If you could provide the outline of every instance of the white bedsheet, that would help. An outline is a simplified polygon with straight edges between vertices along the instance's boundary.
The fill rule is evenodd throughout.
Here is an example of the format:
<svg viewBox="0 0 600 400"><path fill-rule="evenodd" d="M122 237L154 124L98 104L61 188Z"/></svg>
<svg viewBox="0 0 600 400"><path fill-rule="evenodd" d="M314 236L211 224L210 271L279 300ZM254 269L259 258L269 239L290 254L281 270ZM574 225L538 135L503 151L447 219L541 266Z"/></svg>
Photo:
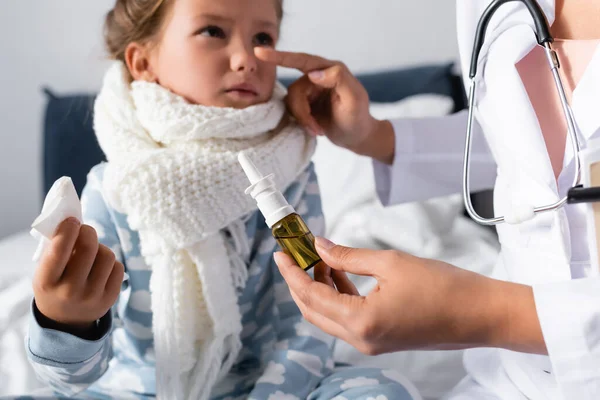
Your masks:
<svg viewBox="0 0 600 400"><path fill-rule="evenodd" d="M25 231L0 241L0 395L7 395L22 394L42 387L35 377L26 357L24 343L24 339L27 326L29 309L32 297L31 279L34 268L32 258L38 243Z"/></svg>

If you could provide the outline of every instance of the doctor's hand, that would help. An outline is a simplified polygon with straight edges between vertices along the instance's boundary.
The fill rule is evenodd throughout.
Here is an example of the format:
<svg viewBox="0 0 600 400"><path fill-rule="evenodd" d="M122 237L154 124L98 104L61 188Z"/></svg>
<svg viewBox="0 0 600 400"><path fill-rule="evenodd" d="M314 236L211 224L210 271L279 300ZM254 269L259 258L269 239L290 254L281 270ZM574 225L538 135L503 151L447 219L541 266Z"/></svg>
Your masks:
<svg viewBox="0 0 600 400"><path fill-rule="evenodd" d="M369 110L369 97L364 87L343 63L332 61L319 57L302 53L281 52L264 47L255 47L256 57L264 61L274 63L280 66L300 70L304 75L289 87L286 103L290 111L303 126L314 135L325 135L335 144L359 154L371 157L388 164L393 163L395 138L393 128L389 121L379 121L372 117Z"/></svg>
<svg viewBox="0 0 600 400"><path fill-rule="evenodd" d="M70 218L60 224L54 236L45 250L34 276L33 285L35 304L41 314L40 319L44 327L67 332L85 338L93 330L93 324L107 313L116 301L120 293L124 272L124 266L116 260L112 250L98 242L96 231L88 225L81 225L77 219Z"/></svg>
<svg viewBox="0 0 600 400"><path fill-rule="evenodd" d="M396 251L375 251L337 246L319 237L316 242L317 249L324 262L315 269L315 282L284 253L276 253L275 259L295 301L306 319L326 332L347 342L362 352L369 355L405 350L447 350L477 347L501 347L517 351L542 354L546 351L530 287L496 280L438 261L419 258ZM361 296L344 272L373 277L378 281L375 287L368 295Z"/></svg>

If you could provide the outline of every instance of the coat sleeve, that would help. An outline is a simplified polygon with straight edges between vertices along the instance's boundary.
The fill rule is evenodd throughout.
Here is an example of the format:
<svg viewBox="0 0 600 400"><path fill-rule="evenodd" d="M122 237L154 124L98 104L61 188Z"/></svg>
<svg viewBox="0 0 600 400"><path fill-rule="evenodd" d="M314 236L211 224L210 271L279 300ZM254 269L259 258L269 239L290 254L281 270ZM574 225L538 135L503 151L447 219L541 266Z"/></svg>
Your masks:
<svg viewBox="0 0 600 400"><path fill-rule="evenodd" d="M462 111L449 116L415 119L399 119L392 122L395 133L395 156L393 165L389 166L374 161L374 169L377 192L382 204L387 205L423 200L462 192L462 178L465 138L468 112ZM496 177L496 165L478 125L474 123L470 183L472 192L492 188Z"/></svg>

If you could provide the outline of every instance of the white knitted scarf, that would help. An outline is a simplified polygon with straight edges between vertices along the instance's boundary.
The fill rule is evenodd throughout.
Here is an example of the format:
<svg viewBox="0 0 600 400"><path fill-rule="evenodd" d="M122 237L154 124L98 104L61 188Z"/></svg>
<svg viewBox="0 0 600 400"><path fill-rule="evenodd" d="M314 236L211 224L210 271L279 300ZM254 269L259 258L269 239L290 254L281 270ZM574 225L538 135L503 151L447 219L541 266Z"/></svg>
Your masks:
<svg viewBox="0 0 600 400"><path fill-rule="evenodd" d="M241 110L193 105L157 84L137 81L129 83L124 65L117 61L107 71L101 91L95 103L94 126L98 140L108 160L104 178L104 189L108 204L126 214L130 227L139 233L142 256L153 270L150 282L157 377L157 397L162 400L207 399L215 383L230 370L241 348L241 320L236 291L244 287L247 276L246 262L249 252L247 244L233 250L223 231L238 232L234 241L247 241L241 218L256 210L255 202L243 192L249 183L237 160L238 153L245 149L262 171L275 173L277 185L283 191L308 165L316 143L287 117L282 99L286 91L278 85L271 101Z"/></svg>

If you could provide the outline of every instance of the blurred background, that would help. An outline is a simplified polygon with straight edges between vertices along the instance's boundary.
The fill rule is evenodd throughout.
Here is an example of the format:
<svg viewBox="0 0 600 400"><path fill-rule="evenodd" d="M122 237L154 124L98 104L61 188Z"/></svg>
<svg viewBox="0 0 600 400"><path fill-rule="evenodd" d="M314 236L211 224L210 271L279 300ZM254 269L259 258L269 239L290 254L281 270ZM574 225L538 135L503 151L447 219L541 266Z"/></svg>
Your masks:
<svg viewBox="0 0 600 400"><path fill-rule="evenodd" d="M31 260L36 244L29 234L29 226L39 213L47 188L62 175L71 175L80 191L89 168L102 159L91 128L91 108L106 66L101 32L104 15L115 0L13 0L0 3L0 305L0 395L24 393L40 387L26 359L23 346L31 297L31 276L35 266ZM464 90L459 76L454 2L450 0L284 0L285 13L279 49L308 52L345 62L364 84L372 100L371 112L378 118L429 117L442 116L464 108ZM335 147L321 139L314 162L320 183L328 236L338 243L363 247L400 249L424 257L436 258L483 273L488 273L496 258L498 245L491 231L476 226L464 216L460 195L383 209L376 197L370 161ZM460 352L406 352L368 358L341 342L336 347L336 360L361 365L375 365L396 370L417 385L426 399L436 399L464 376ZM373 281L355 279L362 293L372 288ZM297 76L294 71L280 70L281 78Z"/></svg>

